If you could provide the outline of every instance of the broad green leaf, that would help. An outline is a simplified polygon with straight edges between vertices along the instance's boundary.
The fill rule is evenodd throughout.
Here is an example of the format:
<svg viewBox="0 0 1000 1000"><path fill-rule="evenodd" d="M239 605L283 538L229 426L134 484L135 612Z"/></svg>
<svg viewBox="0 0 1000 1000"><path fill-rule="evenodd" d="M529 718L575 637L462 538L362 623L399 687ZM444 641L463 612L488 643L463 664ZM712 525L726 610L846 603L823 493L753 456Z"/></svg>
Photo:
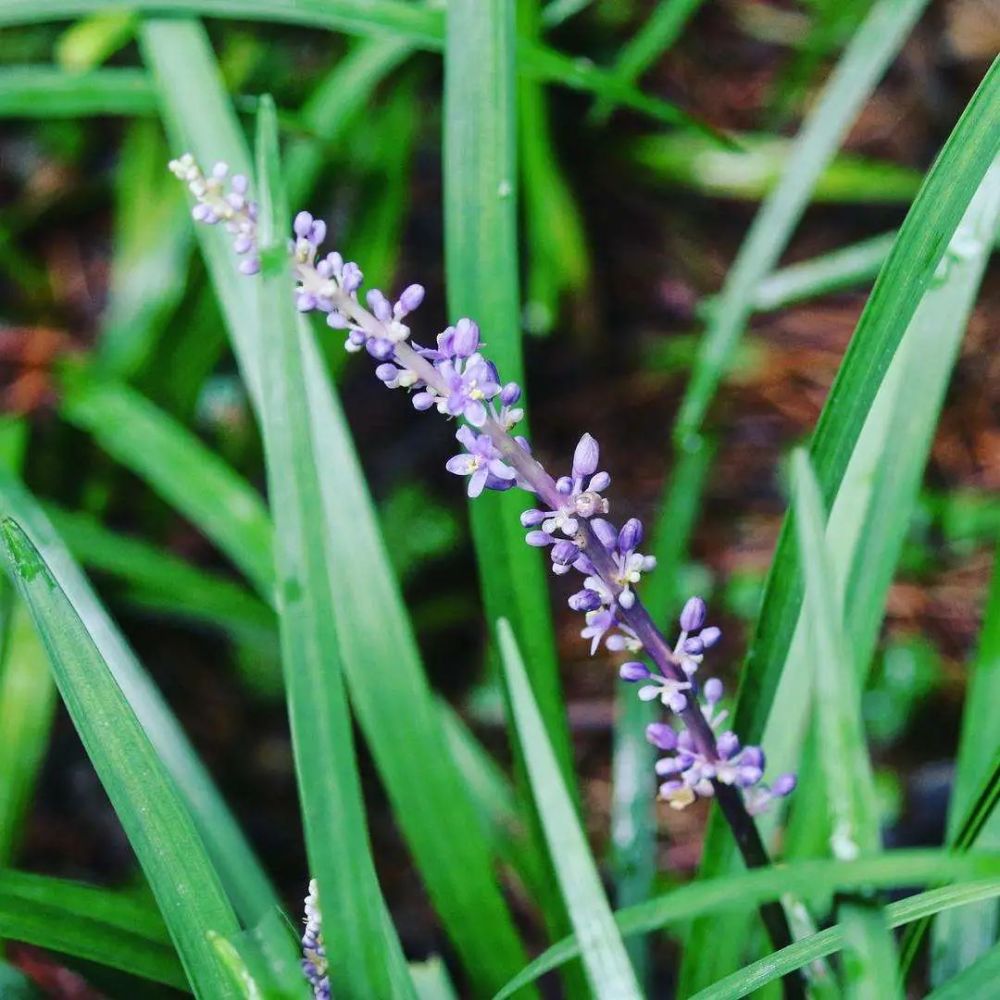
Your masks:
<svg viewBox="0 0 1000 1000"><path fill-rule="evenodd" d="M120 67L92 70L82 73L70 73L56 67L41 65L7 66L0 69L0 118L74 118L95 115L147 116L156 113L155 96L148 75L140 70ZM0 23L4 22L4 12L0 7Z"/></svg>
<svg viewBox="0 0 1000 1000"><path fill-rule="evenodd" d="M219 459L205 450L182 428L135 390L93 374L76 371L66 382L60 412L69 422L90 433L107 452L142 476L164 499L195 523L238 567L266 600L270 600L273 583L272 557L272 529L261 497Z"/></svg>
<svg viewBox="0 0 1000 1000"><path fill-rule="evenodd" d="M287 250L287 208L281 186L274 103L264 98L258 116L257 165L262 271L258 297L259 337L268 336L257 348L268 360L260 372L263 395L262 425L270 500L275 520L275 567L278 618L296 771L310 870L318 882L329 956L331 992L343 997L412 996L400 943L387 919L369 843L349 710L338 657L339 640L330 567L332 559L322 518L316 516L323 504L318 469L321 454L311 428L307 383L296 314L290 291L293 285Z"/></svg>
<svg viewBox="0 0 1000 1000"><path fill-rule="evenodd" d="M122 970L137 976L183 989L188 985L162 917L155 908L120 892L44 876L8 870L0 872L0 936Z"/></svg>
<svg viewBox="0 0 1000 1000"><path fill-rule="evenodd" d="M448 41L445 54L444 157L445 248L449 315L453 322L463 315L476 319L503 381L524 382L519 310L516 202L514 36L514 9L502 0L457 0L448 7ZM526 545L519 517L525 501L514 491L495 493L488 491L471 503L470 512L486 618L491 623L503 616L510 621L529 665L532 686L564 776L572 776L570 745L551 622L546 579L540 554Z"/></svg>
<svg viewBox="0 0 1000 1000"><path fill-rule="evenodd" d="M841 143L845 133L899 49L928 0L879 0L843 55L795 141L779 180L762 205L731 269L701 347L698 362L687 389L675 429L675 439L679 441L699 429L752 310L753 299L758 285L776 264L812 196L813 190Z"/></svg>
<svg viewBox="0 0 1000 1000"><path fill-rule="evenodd" d="M0 663L0 747L0 868L9 865L14 858L35 785L47 748L55 704L55 690L47 657L25 607L14 595L5 577L0 584L0 601L3 617L2 659Z"/></svg>
<svg viewBox="0 0 1000 1000"><path fill-rule="evenodd" d="M410 970L416 992L419 1000L458 1000L458 996L449 976L447 967L438 956L433 956L425 961L410 964Z"/></svg>
<svg viewBox="0 0 1000 1000"><path fill-rule="evenodd" d="M432 898L471 975L484 984L497 984L522 962L520 947L495 880L486 838L480 834L472 803L451 758L401 596L379 534L373 507L340 405L333 395L312 335L300 334L311 419L311 440L317 456L323 506L312 513L327 536L339 649L353 705L405 835ZM147 55L156 65L173 128L201 160L222 159L245 171L246 157L230 110L226 107L203 33L197 25L158 22L142 28ZM216 285L228 289L223 301L239 364L253 386L271 361L254 332L258 321L252 306L254 284L235 272L225 234L210 232L203 237L210 261L217 263ZM196 114L186 102L192 78L201 84L203 96ZM466 831L459 840L440 837L441 826Z"/></svg>
<svg viewBox="0 0 1000 1000"><path fill-rule="evenodd" d="M37 626L50 660L60 694L146 876L196 994L209 998L233 996L207 938L210 932L229 934L237 930L236 918L189 813L169 773L75 609L29 539L13 520L6 518L1 529L8 566Z"/></svg>
<svg viewBox="0 0 1000 1000"><path fill-rule="evenodd" d="M18 521L42 556L48 568L87 629L122 694L179 789L242 920L252 924L266 911L278 906L277 899L257 859L174 715L92 590L88 582L38 504L17 479L0 470L0 510Z"/></svg>
<svg viewBox="0 0 1000 1000"><path fill-rule="evenodd" d="M722 878L695 881L655 899L617 912L614 917L623 935L643 934L665 927L682 928L689 919L710 913L720 915L731 909L749 911L765 901L780 899L786 892L796 896L825 896L839 890L901 887L947 881L970 883L976 888L960 885L923 894L886 908L894 922L902 911L911 920L919 920L928 901L959 900L952 905L963 905L970 897L987 898L1000 894L1000 853L961 856L938 850L901 850L855 861L813 860L776 865ZM494 1000L501 1000L546 973L581 954L578 940L571 936L550 947L504 987ZM829 952L819 952L776 972L774 979Z"/></svg>
<svg viewBox="0 0 1000 1000"><path fill-rule="evenodd" d="M497 628L505 685L514 725L557 879L579 942L584 969L592 991L596 997L638 998L642 995L604 893L599 874L563 779L536 700L512 629L506 620L500 619Z"/></svg>
<svg viewBox="0 0 1000 1000"><path fill-rule="evenodd" d="M688 22L701 6L703 0L666 0L658 4L642 27L621 49L611 70L616 79L627 85L635 84L641 75L672 47ZM610 98L601 98L594 103L593 115L599 121L605 121L614 110L615 102Z"/></svg>
<svg viewBox="0 0 1000 1000"><path fill-rule="evenodd" d="M1000 554L995 559L992 579L976 656L970 668L954 782L948 816L948 835L954 838L990 763L991 748L995 752L997 739L988 737L993 730L996 708L1000 701ZM942 985L990 950L997 953L998 909L994 903L945 914L934 925L931 956L932 982ZM995 812L975 841L979 850L1000 848L1000 812Z"/></svg>

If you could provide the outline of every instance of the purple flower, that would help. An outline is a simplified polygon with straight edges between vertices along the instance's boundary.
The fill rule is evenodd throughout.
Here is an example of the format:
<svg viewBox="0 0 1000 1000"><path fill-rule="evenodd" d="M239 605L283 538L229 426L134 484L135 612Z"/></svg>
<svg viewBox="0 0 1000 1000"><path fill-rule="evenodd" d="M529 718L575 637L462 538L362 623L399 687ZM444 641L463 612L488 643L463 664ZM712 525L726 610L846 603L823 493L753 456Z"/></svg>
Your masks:
<svg viewBox="0 0 1000 1000"><path fill-rule="evenodd" d="M619 669L619 675L621 679L630 682L636 682L647 679L650 675L649 669L642 663L638 661L630 661L621 665Z"/></svg>
<svg viewBox="0 0 1000 1000"><path fill-rule="evenodd" d="M484 402L490 400L500 392L496 369L479 354L473 354L466 360L445 360L436 365L448 391L443 399L444 411L453 416L464 416L474 427L482 427L489 415Z"/></svg>
<svg viewBox="0 0 1000 1000"><path fill-rule="evenodd" d="M486 434L477 434L467 427L461 427L456 433L456 437L467 452L451 457L446 464L446 469L455 475L470 476L466 492L470 498L479 496L488 485L489 476L501 481L512 481L516 475L514 471L502 461L500 453Z"/></svg>

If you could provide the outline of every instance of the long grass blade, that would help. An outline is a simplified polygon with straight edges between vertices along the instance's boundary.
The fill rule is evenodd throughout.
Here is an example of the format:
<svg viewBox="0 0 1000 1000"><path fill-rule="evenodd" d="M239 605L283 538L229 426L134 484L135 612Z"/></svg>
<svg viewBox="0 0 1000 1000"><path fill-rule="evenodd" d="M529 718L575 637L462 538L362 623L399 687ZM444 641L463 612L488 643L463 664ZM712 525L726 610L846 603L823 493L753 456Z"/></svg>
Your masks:
<svg viewBox="0 0 1000 1000"><path fill-rule="evenodd" d="M250 925L278 905L276 895L249 845L174 715L92 590L88 582L35 499L16 478L0 470L0 507L5 515L13 517L27 533L93 639L115 681L180 791L242 920Z"/></svg>
<svg viewBox="0 0 1000 1000"><path fill-rule="evenodd" d="M720 914L734 908L750 910L787 892L795 896L824 895L843 889L889 888L951 881L964 884L945 889L946 898L963 897L964 885L971 883L977 886L972 894L986 892L984 899L1000 893L1000 853L961 856L938 850L904 850L848 862L829 860L811 860L758 869L723 878L692 882L650 901L616 912L615 919L624 936L646 933L666 927L682 928L688 920L711 913ZM547 949L501 991L494 1000L502 1000L536 978L581 955L578 939L569 937ZM912 910L920 896L905 901L904 914ZM937 900L940 889L923 895ZM889 910L899 917L899 903ZM988 891L978 887L987 879ZM920 919L921 911L910 919Z"/></svg>
<svg viewBox="0 0 1000 1000"><path fill-rule="evenodd" d="M990 741L996 707L1000 702L1000 553L996 559L977 652L970 670L952 793L948 816L948 839L957 837L963 816L968 810L990 764L990 754L996 752L996 738ZM992 948L997 938L999 915L996 905L969 908L942 916L934 925L931 955L932 982L941 984L955 976ZM978 849L985 850L1000 848L1000 812L995 812L976 840Z"/></svg>
<svg viewBox="0 0 1000 1000"><path fill-rule="evenodd" d="M0 936L105 965L149 980L184 989L187 981L160 913L154 908L119 892L29 873L0 870Z"/></svg>
<svg viewBox="0 0 1000 1000"><path fill-rule="evenodd" d="M879 621L954 362L984 269L989 239L984 246L959 261L949 255L946 280L935 280L923 297L869 411L833 501L827 533L838 583L851 625L852 656L862 685L868 668ZM774 702L769 705L762 743L776 772L800 767L799 754L808 720L812 676L801 612L797 607L789 645L780 648L785 662ZM826 828L823 784L807 757L800 769L803 780L798 791L788 847L797 851L797 843L819 843ZM1000 191L992 169L967 209L957 232L992 233L997 223ZM714 815L708 830L705 856L714 862L707 873L716 874L740 865L726 828ZM701 950L699 965L714 964L702 982L719 978L736 966L735 948L720 944L708 956ZM853 576L867 596L868 605L860 604L848 583ZM783 550L785 571L791 571L795 557L789 547ZM883 456L891 446L897 459L887 471ZM731 929L720 939L734 942L743 939ZM768 603L778 591L768 589L763 614L768 615ZM781 580L775 563L769 587ZM964 236L955 236L956 246L969 243ZM718 927L703 930L714 935ZM764 816L765 828L773 824Z"/></svg>
<svg viewBox="0 0 1000 1000"><path fill-rule="evenodd" d="M502 378L524 384L520 329L516 227L514 32L513 8L500 0L459 0L448 7L448 42L445 55L445 110L444 161L445 240L449 314L453 319L469 315L480 324ZM485 494L471 505L470 513L487 621L508 618L530 666L532 687L564 775L572 775L569 735L559 679L544 570L538 553L525 546L519 519L522 503L512 492Z"/></svg>
<svg viewBox="0 0 1000 1000"><path fill-rule="evenodd" d="M638 998L642 995L606 898L594 860L562 777L513 632L508 622L501 620L497 629L508 701L553 865L578 941L586 975L594 994L599 997Z"/></svg>
<svg viewBox="0 0 1000 1000"><path fill-rule="evenodd" d="M319 885L326 937L329 942L331 991L344 997L405 996L410 994L401 946L385 916L385 909L369 845L361 787L353 745L350 715L342 679L329 553L323 521L315 516L323 505L318 469L320 458L310 421L306 377L299 339L299 324L289 292L293 285L286 249L287 208L281 186L274 105L264 98L258 118L257 160L260 206L262 277L259 296L260 335L268 331L267 366L260 370L263 393L262 427L270 498L275 520L275 556L279 625L294 752L310 868Z"/></svg>
<svg viewBox="0 0 1000 1000"><path fill-rule="evenodd" d="M323 501L323 530L327 532L340 654L354 706L405 835L433 899L470 972L485 989L497 984L521 963L521 950L492 873L488 847L476 824L475 812L450 756L405 608L379 533L376 516L342 411L333 395L313 338L305 335L302 345L315 451L323 457L319 470ZM184 132L194 153L204 161L222 157L235 166L247 160L213 71L202 62L211 58L199 26L176 22L148 24L143 28L146 51L156 65L176 132ZM247 305L250 285L227 263L218 270L219 282L242 281L222 299L242 370L254 381L269 361L258 341L247 338L257 319ZM202 115L193 115L184 101L192 75L212 89L201 103ZM441 824L466 831L458 842L440 836ZM226 239L218 240L228 253ZM244 325L238 337L234 327Z"/></svg>
<svg viewBox="0 0 1000 1000"><path fill-rule="evenodd" d="M926 0L879 0L843 55L799 135L779 181L762 206L730 270L711 323L702 342L697 363L682 403L675 430L675 439L679 441L698 430L753 308L752 304L758 285L775 266L806 206L823 171L836 152L848 128L881 77L926 5Z"/></svg>
<svg viewBox="0 0 1000 1000"><path fill-rule="evenodd" d="M829 846L834 857L844 860L876 852L880 845L877 798L861 715L861 694L843 623L843 604L835 584L834 570L826 539L826 516L816 478L806 452L799 448L793 457L795 509L799 556L806 583L804 607L807 634L810 640L809 656L813 667L814 708L818 722L818 737L824 747L821 758L825 779L831 830Z"/></svg>
<svg viewBox="0 0 1000 1000"><path fill-rule="evenodd" d="M79 73L70 73L57 67L42 65L10 66L0 69L0 118L77 118L95 115L150 116L156 113L155 94L147 74L140 70L129 68L108 68Z"/></svg>
<svg viewBox="0 0 1000 1000"><path fill-rule="evenodd" d="M203 997L235 997L207 940L210 933L230 934L239 930L236 918L189 813L171 777L76 611L29 539L13 520L6 518L1 529L7 565L33 617L47 651L60 694L145 873L195 992Z"/></svg>

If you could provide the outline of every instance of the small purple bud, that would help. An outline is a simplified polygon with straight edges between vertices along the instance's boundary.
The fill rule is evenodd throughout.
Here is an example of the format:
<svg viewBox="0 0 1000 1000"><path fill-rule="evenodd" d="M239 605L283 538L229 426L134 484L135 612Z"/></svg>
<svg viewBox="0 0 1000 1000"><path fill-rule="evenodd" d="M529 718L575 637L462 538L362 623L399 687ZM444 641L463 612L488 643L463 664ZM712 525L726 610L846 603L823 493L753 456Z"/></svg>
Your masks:
<svg viewBox="0 0 1000 1000"><path fill-rule="evenodd" d="M643 537L643 527L641 522L636 518L630 518L623 526L618 534L617 543L618 551L623 554L633 552L641 542Z"/></svg>
<svg viewBox="0 0 1000 1000"><path fill-rule="evenodd" d="M366 295L366 300L369 307L379 321L386 324L392 320L392 312L390 304L381 291L377 289L370 289Z"/></svg>
<svg viewBox="0 0 1000 1000"><path fill-rule="evenodd" d="M578 478L592 475L596 470L599 457L599 449L598 442L589 433L585 433L580 439L575 449L572 468L573 476Z"/></svg>
<svg viewBox="0 0 1000 1000"><path fill-rule="evenodd" d="M313 217L308 211L300 211L295 217L293 225L293 229L296 235L301 238L308 238L313 225Z"/></svg>
<svg viewBox="0 0 1000 1000"><path fill-rule="evenodd" d="M505 406L511 406L517 403L521 396L521 387L515 382L508 382L502 389L500 395L501 403Z"/></svg>
<svg viewBox="0 0 1000 1000"><path fill-rule="evenodd" d="M662 777L678 774L685 769L683 761L677 757L668 757L657 760L654 766L655 773Z"/></svg>
<svg viewBox="0 0 1000 1000"><path fill-rule="evenodd" d="M559 540L552 545L551 558L553 562L562 565L569 565L573 563L579 554L579 550L573 542L568 540Z"/></svg>
<svg viewBox="0 0 1000 1000"><path fill-rule="evenodd" d="M686 632L693 632L699 630L704 625L707 611L705 603L700 597L690 597L684 606L679 618L680 628Z"/></svg>
<svg viewBox="0 0 1000 1000"><path fill-rule="evenodd" d="M350 294L354 292L359 288L363 281L363 275L358 265L354 262L347 262L343 266L340 282L342 288L346 293Z"/></svg>
<svg viewBox="0 0 1000 1000"><path fill-rule="evenodd" d="M319 219L314 221L308 236L309 241L313 244L314 247L318 247L325 240L327 231L327 226L324 220Z"/></svg>
<svg viewBox="0 0 1000 1000"><path fill-rule="evenodd" d="M618 539L618 534L613 525L605 520L597 518L592 518L590 523L596 535L603 545L610 551L614 550Z"/></svg>
<svg viewBox="0 0 1000 1000"><path fill-rule="evenodd" d="M340 312L333 310L327 315L326 322L328 326L334 329L346 329L348 326L348 321ZM364 338L362 334L362 343Z"/></svg>
<svg viewBox="0 0 1000 1000"><path fill-rule="evenodd" d="M417 392L412 397L412 403L415 409L419 411L425 411L429 409L434 405L435 401L434 395L428 392Z"/></svg>
<svg viewBox="0 0 1000 1000"><path fill-rule="evenodd" d="M703 645L706 650L712 648L718 642L722 635L721 629L715 626L711 626L701 630L699 637Z"/></svg>
<svg viewBox="0 0 1000 1000"><path fill-rule="evenodd" d="M702 655L704 652L704 645L702 641L698 636L687 638L683 645L684 651L694 656Z"/></svg>
<svg viewBox="0 0 1000 1000"><path fill-rule="evenodd" d="M739 740L735 733L731 731L726 731L719 736L717 740L717 750L721 758L726 759L730 758L739 751Z"/></svg>
<svg viewBox="0 0 1000 1000"><path fill-rule="evenodd" d="M645 734L647 741L660 749L668 751L676 749L677 745L677 735L675 731L669 724L663 723L652 723L646 727Z"/></svg>
<svg viewBox="0 0 1000 1000"><path fill-rule="evenodd" d="M425 292L423 286L416 284L410 284L401 294L398 301L398 304L405 314L416 310L421 304L424 298Z"/></svg>
<svg viewBox="0 0 1000 1000"><path fill-rule="evenodd" d="M748 746L744 750L741 756L741 764L751 767L755 767L761 771L765 769L765 756L762 748L755 746Z"/></svg>
<svg viewBox="0 0 1000 1000"><path fill-rule="evenodd" d="M296 303L296 307L299 312L308 312L316 308L317 302L315 295L310 292L303 292L297 296Z"/></svg>
<svg viewBox="0 0 1000 1000"><path fill-rule="evenodd" d="M462 318L456 323L453 344L454 353L460 357L468 357L476 351L479 345L480 332L477 324L469 318Z"/></svg>
<svg viewBox="0 0 1000 1000"><path fill-rule="evenodd" d="M704 684L703 691L705 698L708 703L713 705L720 701L724 693L723 683L717 678L710 678Z"/></svg>
<svg viewBox="0 0 1000 1000"><path fill-rule="evenodd" d="M241 174L234 174L231 180L231 187L234 192L240 195L245 195L249 188L249 183L247 177Z"/></svg>
<svg viewBox="0 0 1000 1000"><path fill-rule="evenodd" d="M536 526L544 521L548 515L546 512L536 509L529 509L522 512L520 519L521 525L526 528Z"/></svg>
<svg viewBox="0 0 1000 1000"><path fill-rule="evenodd" d="M238 270L245 275L256 275L260 270L260 259L255 256L242 260L238 266Z"/></svg>
<svg viewBox="0 0 1000 1000"><path fill-rule="evenodd" d="M525 538L526 544L536 547L543 547L552 543L552 536L544 531L536 530L528 533Z"/></svg>
<svg viewBox="0 0 1000 1000"><path fill-rule="evenodd" d="M384 363L377 366L375 370L376 377L385 382L391 381L397 377L399 373L399 369L395 365L388 363Z"/></svg>
<svg viewBox="0 0 1000 1000"><path fill-rule="evenodd" d="M593 591L588 589L584 589L572 594L568 600L569 607L574 611L583 612L595 610L601 606L601 602L600 597Z"/></svg>
<svg viewBox="0 0 1000 1000"><path fill-rule="evenodd" d="M229 168L228 164L224 161L217 161L214 165L211 172L213 177L220 180L224 178L228 172Z"/></svg>
<svg viewBox="0 0 1000 1000"><path fill-rule="evenodd" d="M604 491L610 486L611 478L608 472L598 472L590 479L589 486L590 490L600 493Z"/></svg>
<svg viewBox="0 0 1000 1000"><path fill-rule="evenodd" d="M779 797L784 797L791 793L795 788L797 784L797 778L795 774L787 773L778 777L771 786L772 795Z"/></svg>
<svg viewBox="0 0 1000 1000"><path fill-rule="evenodd" d="M647 667L642 663L638 661L630 661L621 665L619 671L619 675L622 680L629 682L637 682L645 679L649 677L650 673Z"/></svg>
<svg viewBox="0 0 1000 1000"><path fill-rule="evenodd" d="M556 480L556 487L557 491L564 495L570 495L573 490L573 482L570 476L563 476Z"/></svg>
<svg viewBox="0 0 1000 1000"><path fill-rule="evenodd" d="M253 240L249 237L244 235L236 238L233 243L233 248L236 253L241 255L246 253L252 249L254 245Z"/></svg>
<svg viewBox="0 0 1000 1000"><path fill-rule="evenodd" d="M384 361L393 356L395 348L391 341L384 339L373 337L367 341L365 347L369 354L377 360Z"/></svg>

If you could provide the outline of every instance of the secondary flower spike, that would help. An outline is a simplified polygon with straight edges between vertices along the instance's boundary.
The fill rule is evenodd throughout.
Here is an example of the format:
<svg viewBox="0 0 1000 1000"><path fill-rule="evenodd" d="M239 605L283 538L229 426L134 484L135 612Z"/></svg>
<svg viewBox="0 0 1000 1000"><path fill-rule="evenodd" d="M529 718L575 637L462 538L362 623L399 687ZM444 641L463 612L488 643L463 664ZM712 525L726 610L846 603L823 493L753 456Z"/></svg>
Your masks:
<svg viewBox="0 0 1000 1000"><path fill-rule="evenodd" d="M689 599L680 615L680 637L671 647L635 593L643 574L655 568L655 559L639 551L645 532L640 520L630 517L619 528L608 519L611 476L600 468L600 444L586 432L575 447L569 474L554 479L532 455L527 439L514 433L524 415L518 383L505 382L485 353L479 326L465 317L436 336L433 347L414 344L407 320L423 301L423 287L412 283L394 299L375 288L358 297L363 280L361 269L334 250L320 256L328 227L304 210L295 217L288 246L295 273L294 303L300 311L324 313L329 327L346 332L345 349L368 352L378 363L375 374L387 387L407 390L417 411L436 410L446 418L464 421L455 433L462 450L445 462L447 471L466 478L468 496L518 487L533 495L533 504L520 516L528 544L547 549L555 574L580 573L581 585L569 599L569 607L585 615L581 636L590 641L592 655L601 647L630 654L621 677L639 685L639 697L660 702L682 720L680 733L662 724L649 735L654 744L672 754L658 763L661 796L677 809L704 795L725 798L727 820L744 828L737 838L750 865L767 859L748 813L793 790L794 778L783 775L769 788L763 784L764 756L758 747L741 747L734 733L719 730L727 714L718 708L723 687L712 678L699 688L696 676L705 654L722 638L719 628L705 625L707 610L700 598ZM247 197L248 181L219 163L205 176L189 153L169 165L197 200L192 215L200 223L226 226L245 274L259 271L256 205ZM652 661L652 669L636 658L642 654Z"/></svg>

